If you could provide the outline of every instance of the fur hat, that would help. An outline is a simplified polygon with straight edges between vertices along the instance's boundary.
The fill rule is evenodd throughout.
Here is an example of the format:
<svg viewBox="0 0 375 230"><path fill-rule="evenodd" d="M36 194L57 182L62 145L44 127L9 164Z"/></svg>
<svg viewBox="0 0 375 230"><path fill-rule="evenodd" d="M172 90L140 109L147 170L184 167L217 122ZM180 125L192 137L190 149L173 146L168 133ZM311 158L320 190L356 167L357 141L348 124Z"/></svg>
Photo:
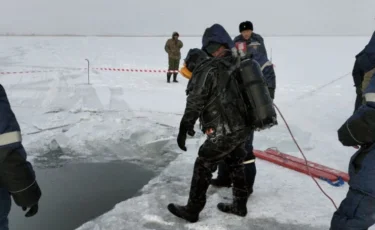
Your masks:
<svg viewBox="0 0 375 230"><path fill-rule="evenodd" d="M241 32L245 30L253 30L253 26L252 22L248 21L243 21L245 22L241 22L239 26L239 32Z"/></svg>
<svg viewBox="0 0 375 230"><path fill-rule="evenodd" d="M177 32L173 32L172 37L177 36L179 36L179 33Z"/></svg>

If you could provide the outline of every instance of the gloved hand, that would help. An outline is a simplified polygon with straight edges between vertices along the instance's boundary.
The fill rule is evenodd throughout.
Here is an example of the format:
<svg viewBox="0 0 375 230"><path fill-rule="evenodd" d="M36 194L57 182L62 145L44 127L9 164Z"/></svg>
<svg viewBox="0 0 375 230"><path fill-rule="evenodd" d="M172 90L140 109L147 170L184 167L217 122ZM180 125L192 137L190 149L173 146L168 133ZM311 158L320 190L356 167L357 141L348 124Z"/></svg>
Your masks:
<svg viewBox="0 0 375 230"><path fill-rule="evenodd" d="M36 204L32 205L31 207L29 207L30 209L26 212L25 217L31 217L35 215L38 211L38 204ZM26 211L28 207L22 207L22 210L25 211Z"/></svg>
<svg viewBox="0 0 375 230"><path fill-rule="evenodd" d="M338 138L341 143L345 146L353 147L354 146L360 145L362 143L358 143L358 141L353 137L348 125L347 120L338 130Z"/></svg>
<svg viewBox="0 0 375 230"><path fill-rule="evenodd" d="M177 142L180 149L184 151L187 151L186 144L186 142L187 134L191 135L189 136L193 136L195 135L195 131L191 129L189 130L185 127L183 123L181 121L179 131L177 138Z"/></svg>
<svg viewBox="0 0 375 230"><path fill-rule="evenodd" d="M239 54L238 49L235 47L234 46L231 50L232 54L233 57L237 58Z"/></svg>
<svg viewBox="0 0 375 230"><path fill-rule="evenodd" d="M247 55L244 51L244 50L236 48L238 47L233 47L231 50L232 54L233 57L237 58L239 56L242 58L246 56Z"/></svg>
<svg viewBox="0 0 375 230"><path fill-rule="evenodd" d="M22 207L23 211L25 211L28 209L30 209L26 212L25 216L28 217L34 216L38 211L39 207L38 208L39 198L40 200L42 194L37 182L35 181L31 186L21 192L11 193L14 201L17 205L18 206Z"/></svg>

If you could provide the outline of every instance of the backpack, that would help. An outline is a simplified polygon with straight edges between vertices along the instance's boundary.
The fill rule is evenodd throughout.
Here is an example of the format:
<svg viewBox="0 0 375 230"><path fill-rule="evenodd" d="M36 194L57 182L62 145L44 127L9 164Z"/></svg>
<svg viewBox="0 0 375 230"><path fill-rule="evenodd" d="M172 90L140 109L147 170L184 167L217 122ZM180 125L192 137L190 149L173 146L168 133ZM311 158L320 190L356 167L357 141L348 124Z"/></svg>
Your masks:
<svg viewBox="0 0 375 230"><path fill-rule="evenodd" d="M259 65L256 61L249 57L245 57L242 61L238 56L237 63L233 63L233 59L221 58L213 58L200 63L199 67L194 70L194 72L198 72L207 65L209 65L213 68L217 68L219 73L217 91L217 101L220 107L221 113L228 125L227 130L229 132L233 132L241 128L241 123L246 128L259 131L277 125L276 112L273 106L273 101L270 96L268 88ZM194 87L191 83L187 88Z"/></svg>
<svg viewBox="0 0 375 230"><path fill-rule="evenodd" d="M266 83L259 65L256 61L249 57L242 59L238 58L236 64L232 64L232 68L228 71L229 77L221 88L222 99L228 97L230 91L236 90L240 96L241 102L237 102L241 111L244 115L246 126L258 131L277 125L277 115ZM236 89L230 86L234 83ZM234 95L233 91L231 94Z"/></svg>

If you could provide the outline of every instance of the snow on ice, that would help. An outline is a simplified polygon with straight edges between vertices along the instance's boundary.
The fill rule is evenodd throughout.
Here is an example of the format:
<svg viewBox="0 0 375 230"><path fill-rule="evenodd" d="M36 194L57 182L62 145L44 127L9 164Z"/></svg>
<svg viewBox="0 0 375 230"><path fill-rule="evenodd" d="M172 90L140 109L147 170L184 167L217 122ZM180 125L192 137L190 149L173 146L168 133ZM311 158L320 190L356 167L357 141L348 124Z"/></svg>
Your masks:
<svg viewBox="0 0 375 230"><path fill-rule="evenodd" d="M163 51L164 38L24 38L12 38L2 37L0 44L0 71L53 70L47 73L0 75L0 82L7 90L14 110L20 122L26 147L31 161L41 167L51 164L82 161L101 162L121 159L137 163L161 172L143 188L141 195L117 204L111 211L81 226L78 230L181 229L203 230L208 229L327 229L334 210L333 206L308 176L272 164L261 160L257 160L257 175L253 194L247 204L249 212L245 219L217 211L216 203L231 199L231 190L210 188L208 192L208 202L197 223L191 225L167 212L166 205L171 202L183 204L187 201L194 160L200 143L205 139L200 133L187 141L188 152L181 153L176 144L177 129L185 104L185 89L187 80L179 75L179 84L166 84L166 76L162 73L136 73L93 70L90 74L90 84L87 84L87 70L76 68L85 68L87 57L92 67L135 68L166 68L167 58ZM279 106L308 159L346 172L349 159L354 149L344 147L338 142L336 130L354 109L355 90L350 74L355 55L367 41L368 37L266 37L267 48L273 51L272 59L276 66L277 83L275 103ZM279 118L279 126L255 134L255 148L263 150L272 147L296 156L300 156L289 135L285 125ZM338 205L346 194L348 186L333 187L322 181L318 181ZM182 55L186 55L189 48L200 47L200 38L181 38L185 44ZM330 81L345 75L342 79L327 85ZM46 154L52 150L56 152L53 156ZM133 44L142 44L142 50Z"/></svg>

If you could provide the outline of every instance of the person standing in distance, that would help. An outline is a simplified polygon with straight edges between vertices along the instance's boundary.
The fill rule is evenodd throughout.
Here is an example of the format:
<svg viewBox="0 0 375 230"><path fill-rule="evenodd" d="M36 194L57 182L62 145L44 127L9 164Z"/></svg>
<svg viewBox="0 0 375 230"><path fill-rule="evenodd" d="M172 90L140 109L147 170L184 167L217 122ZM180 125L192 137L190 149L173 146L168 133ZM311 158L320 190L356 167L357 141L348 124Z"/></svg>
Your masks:
<svg viewBox="0 0 375 230"><path fill-rule="evenodd" d="M183 46L183 44L181 40L179 40L179 35L177 32L173 32L172 37L173 38L168 39L166 43L164 48L168 55L168 62L169 64L167 76L167 82L170 83L170 79L173 71L173 82L178 82L177 79L178 72L180 59L181 59L181 51L180 51Z"/></svg>
<svg viewBox="0 0 375 230"><path fill-rule="evenodd" d="M366 230L375 224L375 146L375 72L371 77L370 81L367 83L367 87L363 92L365 102L350 116L338 130L338 138L342 145L350 147L355 146L360 146L357 152L354 153L349 162L348 172L350 179L348 183L349 188L346 196L332 216L330 230Z"/></svg>

